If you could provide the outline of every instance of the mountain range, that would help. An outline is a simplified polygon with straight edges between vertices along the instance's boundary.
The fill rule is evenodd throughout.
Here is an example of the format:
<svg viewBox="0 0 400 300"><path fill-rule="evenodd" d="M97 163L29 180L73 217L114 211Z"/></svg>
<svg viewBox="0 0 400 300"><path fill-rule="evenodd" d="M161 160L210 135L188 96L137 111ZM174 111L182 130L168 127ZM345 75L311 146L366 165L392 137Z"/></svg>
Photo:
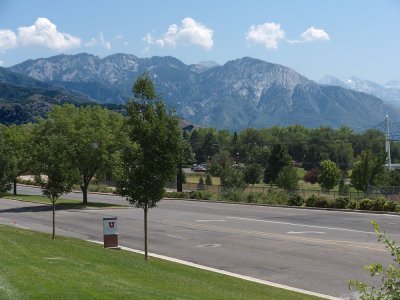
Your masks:
<svg viewBox="0 0 400 300"><path fill-rule="evenodd" d="M389 111L392 118L400 117L400 112L388 103L375 96L349 88L346 84L320 84L308 79L290 68L248 57L230 61L222 65L211 62L205 62L195 65L187 65L172 56L162 57L140 58L133 55L119 53L102 58L84 53L75 55L62 55L26 61L7 69L11 72L28 76L45 84L63 89L74 95L79 95L96 102L123 104L131 97L132 84L140 74L147 72L154 82L158 93L168 106L174 108L181 117L193 123L223 129L238 130L248 127L262 128L277 125L286 125L299 124L307 127L330 126L334 127L347 126L357 129L369 127L381 122Z"/></svg>
<svg viewBox="0 0 400 300"><path fill-rule="evenodd" d="M51 110L52 105L57 104L69 103L78 104L96 103L85 95L72 91L65 90L64 88L56 86L37 80L25 75L14 73L4 68L0 67L0 123L7 124L15 123L18 124L32 122L39 116L44 116L47 112Z"/></svg>
<svg viewBox="0 0 400 300"><path fill-rule="evenodd" d="M341 80L335 77L328 75L326 75L317 82L325 85L339 86L361 92L367 93L375 96L390 104L400 108L400 81L394 80L389 81L383 85L367 80L360 79L356 77L351 77L345 80Z"/></svg>

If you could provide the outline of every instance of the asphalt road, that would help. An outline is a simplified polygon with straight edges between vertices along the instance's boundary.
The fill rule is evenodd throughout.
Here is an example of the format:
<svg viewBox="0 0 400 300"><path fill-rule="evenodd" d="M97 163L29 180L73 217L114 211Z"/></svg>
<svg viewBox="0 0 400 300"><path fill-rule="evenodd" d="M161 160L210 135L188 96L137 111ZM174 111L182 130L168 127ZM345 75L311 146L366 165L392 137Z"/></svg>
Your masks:
<svg viewBox="0 0 400 300"><path fill-rule="evenodd" d="M385 263L391 262L391 258L387 253L383 245L379 244L370 224L371 219L375 219L393 240L400 241L400 216L287 208L267 207L173 200L165 200L149 212L149 251L216 268L317 292L344 298L352 295L347 286L347 280L356 279L372 282L367 273L361 268L366 264L379 261ZM143 250L143 210L132 208L121 209L58 210L56 214L57 233L86 239L102 240L102 217L118 216L120 245ZM51 212L47 206L8 200L0 200L0 223L26 227L51 233ZM89 201L110 202L117 204L127 204L126 200L120 197L90 194ZM41 193L38 189L19 187L19 192L27 194ZM81 194L71 193L63 198L81 199Z"/></svg>

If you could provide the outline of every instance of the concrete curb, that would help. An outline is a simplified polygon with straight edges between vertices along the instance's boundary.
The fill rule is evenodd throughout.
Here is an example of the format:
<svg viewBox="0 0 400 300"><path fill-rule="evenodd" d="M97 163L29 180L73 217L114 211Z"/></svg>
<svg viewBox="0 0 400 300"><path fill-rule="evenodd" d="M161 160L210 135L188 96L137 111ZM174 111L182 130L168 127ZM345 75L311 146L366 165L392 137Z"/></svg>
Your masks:
<svg viewBox="0 0 400 300"><path fill-rule="evenodd" d="M332 300L339 300L343 298L341 298L301 289L268 281L227 271L210 267L170 257L153 253L148 253L149 256L152 257L172 262L192 267L199 269L208 271L224 275L241 279L253 282L270 286L287 290L304 294ZM123 246L119 246L120 249L131 252L144 255L144 251ZM86 240L90 242L103 245L103 242L92 240Z"/></svg>

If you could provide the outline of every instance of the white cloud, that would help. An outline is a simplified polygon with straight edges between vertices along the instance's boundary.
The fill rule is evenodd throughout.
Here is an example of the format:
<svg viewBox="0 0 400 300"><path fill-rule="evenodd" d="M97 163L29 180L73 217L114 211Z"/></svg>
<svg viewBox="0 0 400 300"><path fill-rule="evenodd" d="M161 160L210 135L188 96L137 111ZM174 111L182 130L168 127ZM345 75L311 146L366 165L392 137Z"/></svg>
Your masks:
<svg viewBox="0 0 400 300"><path fill-rule="evenodd" d="M184 19L183 18L181 27L175 24L170 25L167 32L161 37L157 39L153 38L149 32L143 39L147 44L156 44L161 47L170 47L175 48L178 44L187 45L194 45L199 46L205 49L211 49L213 46L213 30L198 22L191 18L188 17Z"/></svg>
<svg viewBox="0 0 400 300"><path fill-rule="evenodd" d="M267 49L276 49L278 46L278 42L285 37L285 32L281 29L280 24L273 23L266 23L258 25L252 25L249 29L246 35L246 40L253 43L263 44Z"/></svg>
<svg viewBox="0 0 400 300"><path fill-rule="evenodd" d="M105 39L103 32L100 32L99 38L100 42L101 45L105 48L109 50L111 49L111 43Z"/></svg>
<svg viewBox="0 0 400 300"><path fill-rule="evenodd" d="M123 35L119 34L114 37L114 38L118 40L122 40L123 39Z"/></svg>
<svg viewBox="0 0 400 300"><path fill-rule="evenodd" d="M0 60L0 66L4 66L4 61Z"/></svg>
<svg viewBox="0 0 400 300"><path fill-rule="evenodd" d="M87 47L92 47L96 45L97 43L96 39L95 38L91 38L89 41L85 42L84 46Z"/></svg>
<svg viewBox="0 0 400 300"><path fill-rule="evenodd" d="M16 47L17 43L17 38L16 34L12 31L7 29L1 29L0 32L0 53L6 51L4 50Z"/></svg>
<svg viewBox="0 0 400 300"><path fill-rule="evenodd" d="M329 36L324 30L315 28L313 27L311 27L301 34L301 38L303 42L321 41L330 40L330 38Z"/></svg>
<svg viewBox="0 0 400 300"><path fill-rule="evenodd" d="M296 40L288 40L286 41L292 44L295 43L305 43L317 41L329 41L330 39L329 35L323 29L319 29L312 27L310 27L300 35L300 39Z"/></svg>
<svg viewBox="0 0 400 300"><path fill-rule="evenodd" d="M58 31L56 25L46 18L38 18L34 24L28 27L18 27L18 44L25 46L35 45L38 46L44 46L55 50L62 51L67 49L79 47L81 43L81 39L77 37L71 35L67 33L63 33Z"/></svg>
<svg viewBox="0 0 400 300"><path fill-rule="evenodd" d="M100 33L97 39L96 38L92 38L88 41L84 43L85 47L93 47L99 44L103 47L109 50L111 49L111 43L108 41L106 39L103 33L104 32L100 32Z"/></svg>

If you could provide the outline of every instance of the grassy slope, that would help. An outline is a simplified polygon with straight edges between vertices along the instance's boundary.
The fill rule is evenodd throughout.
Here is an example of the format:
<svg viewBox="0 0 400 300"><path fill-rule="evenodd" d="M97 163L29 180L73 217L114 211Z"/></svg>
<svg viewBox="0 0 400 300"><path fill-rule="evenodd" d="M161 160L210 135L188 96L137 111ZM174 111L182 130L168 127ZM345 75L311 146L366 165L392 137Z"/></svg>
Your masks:
<svg viewBox="0 0 400 300"><path fill-rule="evenodd" d="M319 299L317 298L266 286L156 259L145 262L142 256L124 251L106 250L100 245L69 238L62 238L52 241L49 235L0 225L0 299Z"/></svg>

